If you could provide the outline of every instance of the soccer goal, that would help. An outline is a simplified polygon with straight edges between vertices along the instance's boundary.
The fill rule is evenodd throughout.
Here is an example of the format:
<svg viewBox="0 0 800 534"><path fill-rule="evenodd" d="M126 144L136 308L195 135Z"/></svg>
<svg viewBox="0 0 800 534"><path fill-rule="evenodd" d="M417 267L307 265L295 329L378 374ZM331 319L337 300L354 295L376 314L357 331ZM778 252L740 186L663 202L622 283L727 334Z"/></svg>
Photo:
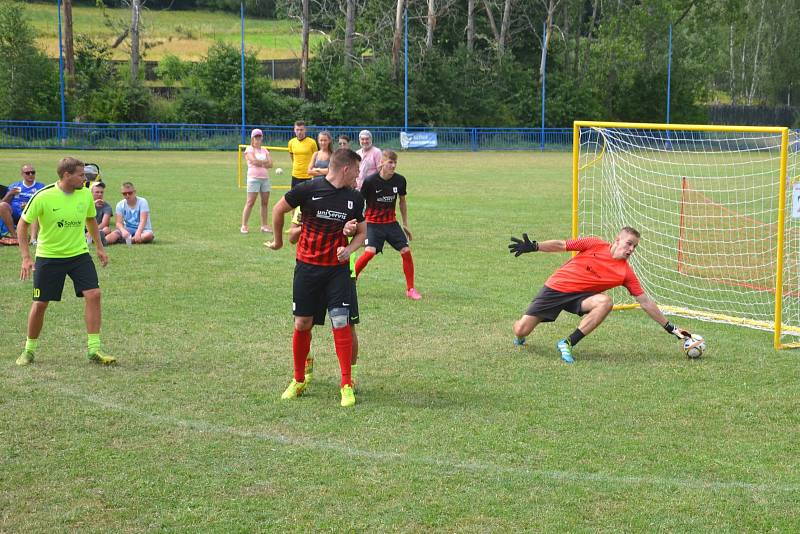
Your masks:
<svg viewBox="0 0 800 534"><path fill-rule="evenodd" d="M631 262L646 290L667 313L773 331L775 348L800 347L800 154L800 138L786 128L596 122L574 122L572 235L595 235L611 239L623 225L639 229L643 238ZM625 291L616 290L612 295L617 309L637 306Z"/></svg>
<svg viewBox="0 0 800 534"><path fill-rule="evenodd" d="M244 152L249 145L239 143L237 151L237 187L241 189L246 186L246 178L247 174L246 167L246 162L244 156ZM285 145L280 147L274 146L264 146L263 148L269 150L275 163L275 170L281 168L285 165L288 171L285 177L291 178L291 161L286 162L284 157L280 160L276 157L276 153L288 153L288 149ZM282 184L273 186L274 189L289 189L288 185ZM273 181L275 178L273 169L273 171Z"/></svg>

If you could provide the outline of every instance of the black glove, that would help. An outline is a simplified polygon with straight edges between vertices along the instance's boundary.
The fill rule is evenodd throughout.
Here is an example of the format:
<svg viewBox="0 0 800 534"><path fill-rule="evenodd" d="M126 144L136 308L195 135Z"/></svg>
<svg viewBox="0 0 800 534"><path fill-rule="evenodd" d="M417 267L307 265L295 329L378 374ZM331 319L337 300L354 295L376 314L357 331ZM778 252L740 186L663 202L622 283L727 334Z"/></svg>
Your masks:
<svg viewBox="0 0 800 534"><path fill-rule="evenodd" d="M508 245L509 252L514 254L517 257L524 253L538 251L539 247L537 241L530 241L527 233L523 233L522 240L511 236L512 243Z"/></svg>
<svg viewBox="0 0 800 534"><path fill-rule="evenodd" d="M691 334L686 330L673 325L669 321L662 327L669 333L674 335L680 339L686 339L691 337Z"/></svg>

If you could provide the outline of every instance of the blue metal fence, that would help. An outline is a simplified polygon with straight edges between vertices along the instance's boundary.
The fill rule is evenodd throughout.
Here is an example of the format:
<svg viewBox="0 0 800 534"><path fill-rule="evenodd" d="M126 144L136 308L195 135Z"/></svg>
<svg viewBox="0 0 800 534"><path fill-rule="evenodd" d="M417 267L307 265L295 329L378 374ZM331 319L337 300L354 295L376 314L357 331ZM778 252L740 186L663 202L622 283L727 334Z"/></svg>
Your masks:
<svg viewBox="0 0 800 534"><path fill-rule="evenodd" d="M232 150L241 142L241 125L136 123L116 124L94 123L70 123L31 121L0 121L0 148L62 148L104 150ZM437 150L541 150L542 146L547 150L572 150L572 128L432 128L409 128L409 132L435 132L437 136ZM350 136L354 148L358 148L358 134L363 129L369 129L373 135L374 143L382 148L400 149L400 127L329 126L308 126L310 136L327 129L335 137L342 134ZM292 126L272 126L248 125L247 130L258 127L264 131L264 144L268 146L284 146L294 134Z"/></svg>
<svg viewBox="0 0 800 534"><path fill-rule="evenodd" d="M69 123L33 121L0 121L0 148L43 148L105 150L233 150L241 141L241 125L219 124L178 124L144 123L111 124L103 123ZM437 142L436 150L467 151L496 150L518 150L537 151L541 150L568 151L572 149L572 128L426 128L410 127L408 132L436 132ZM383 148L400 149L400 127L329 126L308 126L309 135L316 135L319 131L327 130L335 137L344 134L350 137L353 148L358 148L358 134L363 129L370 129L376 146ZM246 132L257 127L264 131L264 144L268 146L285 146L294 135L292 126L273 126L247 125ZM716 134L705 132L683 132L679 135L664 131L655 135L664 137L663 142L670 143L673 149L684 141L713 140ZM792 153L800 152L800 134L794 129L790 146Z"/></svg>

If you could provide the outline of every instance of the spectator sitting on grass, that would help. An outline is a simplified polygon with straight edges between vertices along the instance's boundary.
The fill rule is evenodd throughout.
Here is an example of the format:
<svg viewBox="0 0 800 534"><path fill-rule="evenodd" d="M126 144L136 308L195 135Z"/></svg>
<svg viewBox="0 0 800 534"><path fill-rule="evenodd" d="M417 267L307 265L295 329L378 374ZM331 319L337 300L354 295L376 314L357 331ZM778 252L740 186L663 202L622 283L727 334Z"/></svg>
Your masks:
<svg viewBox="0 0 800 534"><path fill-rule="evenodd" d="M145 198L137 197L134 185L130 182L124 182L121 187L123 198L116 206L115 215L115 221L116 229L108 234L106 238L108 245L124 241L129 244L142 244L152 242L154 238L151 221L149 204Z"/></svg>

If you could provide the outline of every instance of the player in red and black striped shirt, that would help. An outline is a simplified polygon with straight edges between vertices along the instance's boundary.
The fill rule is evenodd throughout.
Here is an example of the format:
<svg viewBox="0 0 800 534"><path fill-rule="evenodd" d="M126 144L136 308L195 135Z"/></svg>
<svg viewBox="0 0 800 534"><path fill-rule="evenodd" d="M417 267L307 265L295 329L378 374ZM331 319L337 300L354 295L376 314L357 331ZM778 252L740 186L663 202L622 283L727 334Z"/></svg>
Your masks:
<svg viewBox="0 0 800 534"><path fill-rule="evenodd" d="M366 237L366 224L364 220L364 198L354 188L358 174L360 157L350 149L339 149L332 155L328 175L309 180L290 190L273 208L274 241L266 245L275 251L282 247L284 216L296 207L301 207L303 225L297 247L293 289L293 309L295 324L292 346L293 351L294 377L281 399L292 399L301 395L305 389L305 364L310 350L311 330L315 324L324 324L326 310L330 314L335 347L341 370L341 406L352 406L355 402L351 379L352 335L349 322L352 293L348 260L351 253L361 247ZM349 244L343 231L348 222L356 224L356 232Z"/></svg>
<svg viewBox="0 0 800 534"><path fill-rule="evenodd" d="M407 285L406 295L413 300L418 300L422 297L414 287L414 266L408 241L413 238L409 229L406 196L406 178L395 172L397 161L397 155L393 150L383 150L380 171L365 178L360 191L368 204L365 215L367 223L367 238L365 244L365 251L356 262L356 276L358 276L372 258L383 249L384 242L388 241L391 246L400 252ZM396 220L396 205L398 205L403 221L403 228Z"/></svg>

